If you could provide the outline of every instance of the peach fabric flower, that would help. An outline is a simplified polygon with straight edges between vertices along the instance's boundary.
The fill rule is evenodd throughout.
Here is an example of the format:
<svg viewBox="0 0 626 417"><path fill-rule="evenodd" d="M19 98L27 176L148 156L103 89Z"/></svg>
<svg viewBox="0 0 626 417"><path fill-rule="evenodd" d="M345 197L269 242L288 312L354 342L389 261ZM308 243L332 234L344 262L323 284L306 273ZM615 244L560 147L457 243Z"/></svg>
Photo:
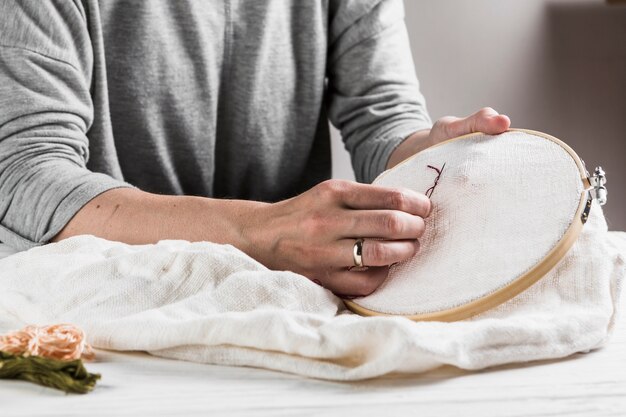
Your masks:
<svg viewBox="0 0 626 417"><path fill-rule="evenodd" d="M77 327L71 324L52 324L54 325L42 326L29 325L20 330L12 332L8 334L0 336L0 350L9 353L16 355L29 356L39 356L52 359L67 361L79 359L92 359L96 356L91 346L87 344L84 332Z"/></svg>

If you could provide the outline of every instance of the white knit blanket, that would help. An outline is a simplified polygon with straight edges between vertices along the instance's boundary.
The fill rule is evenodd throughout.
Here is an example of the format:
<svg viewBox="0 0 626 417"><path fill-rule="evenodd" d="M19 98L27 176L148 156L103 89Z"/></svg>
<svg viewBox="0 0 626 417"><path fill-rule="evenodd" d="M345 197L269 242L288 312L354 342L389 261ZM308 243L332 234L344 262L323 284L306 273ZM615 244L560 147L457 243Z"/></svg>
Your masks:
<svg viewBox="0 0 626 417"><path fill-rule="evenodd" d="M145 351L158 356L208 363L261 367L332 380L357 380L395 372L422 372L446 363L468 369L478 369L500 364L562 357L599 347L607 341L614 323L619 295L625 273L626 232L606 233L603 219L596 219L585 226L585 232L563 262L537 284L508 303L468 321L453 323L426 322L415 323L403 318L363 318L347 312L337 297L307 279L294 273L270 271L231 246L180 241L164 241L154 245L134 246L83 236L16 254L0 260L0 332L31 324L69 322L82 326L95 348Z"/></svg>

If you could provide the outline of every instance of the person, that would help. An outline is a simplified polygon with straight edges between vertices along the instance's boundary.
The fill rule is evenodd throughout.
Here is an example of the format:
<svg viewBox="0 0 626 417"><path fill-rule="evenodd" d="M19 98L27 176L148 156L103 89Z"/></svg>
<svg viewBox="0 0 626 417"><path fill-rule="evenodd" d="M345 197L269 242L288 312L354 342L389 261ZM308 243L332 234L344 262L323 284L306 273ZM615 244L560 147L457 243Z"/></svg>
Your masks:
<svg viewBox="0 0 626 417"><path fill-rule="evenodd" d="M76 0L54 1L0 0L0 240L21 250L83 234L140 245L170 238L232 244L269 268L297 272L341 295L360 296L373 292L385 278L390 265L415 255L431 206L426 195L406 189L392 189L369 184L379 173L421 150L452 137L476 131L497 134L509 128L510 119L487 107L466 118L445 117L431 125L412 62L401 0L261 0L170 1ZM358 182L330 180L329 121L339 128L351 158Z"/></svg>

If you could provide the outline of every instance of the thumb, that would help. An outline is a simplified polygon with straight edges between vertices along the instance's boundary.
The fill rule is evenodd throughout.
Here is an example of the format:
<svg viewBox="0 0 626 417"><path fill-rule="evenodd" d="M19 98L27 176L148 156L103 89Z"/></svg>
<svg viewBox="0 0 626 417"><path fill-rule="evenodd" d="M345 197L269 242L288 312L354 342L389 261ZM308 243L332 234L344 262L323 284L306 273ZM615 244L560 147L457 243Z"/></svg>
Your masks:
<svg viewBox="0 0 626 417"><path fill-rule="evenodd" d="M447 138L450 138L476 132L482 132L488 134L498 134L504 132L509 128L511 123L509 117L505 115L501 115L492 108L486 107L468 117L462 118L458 118L448 117L441 120Z"/></svg>

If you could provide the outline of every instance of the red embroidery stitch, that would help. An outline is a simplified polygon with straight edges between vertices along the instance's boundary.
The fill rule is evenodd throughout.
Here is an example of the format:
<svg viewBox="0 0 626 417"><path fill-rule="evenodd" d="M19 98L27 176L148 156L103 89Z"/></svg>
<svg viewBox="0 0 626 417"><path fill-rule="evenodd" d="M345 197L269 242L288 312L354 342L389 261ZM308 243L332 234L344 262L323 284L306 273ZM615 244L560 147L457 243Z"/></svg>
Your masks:
<svg viewBox="0 0 626 417"><path fill-rule="evenodd" d="M427 165L427 167L432 169L436 171L438 175L435 179L434 184L433 186L428 189L425 193L425 195L429 198L431 198L435 188L436 187L444 169L446 164L444 163L442 167L440 169L430 165Z"/></svg>

